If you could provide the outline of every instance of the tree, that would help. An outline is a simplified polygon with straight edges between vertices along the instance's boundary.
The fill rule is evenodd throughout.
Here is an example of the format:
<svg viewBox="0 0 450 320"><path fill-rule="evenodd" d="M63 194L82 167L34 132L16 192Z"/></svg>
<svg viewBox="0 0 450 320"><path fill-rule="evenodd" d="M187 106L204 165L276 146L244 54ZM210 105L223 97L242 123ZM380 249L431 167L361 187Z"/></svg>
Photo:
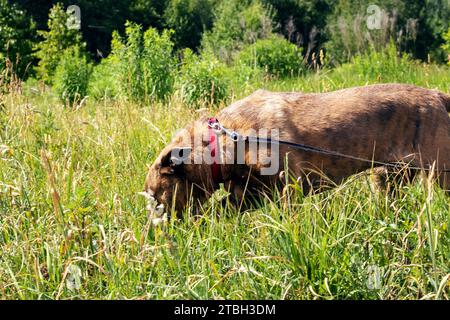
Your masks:
<svg viewBox="0 0 450 320"><path fill-rule="evenodd" d="M61 2L65 11L68 6L75 5L81 9L81 32L87 44L87 49L98 59L109 54L112 34L116 30L124 35L126 20L137 22L146 29L151 26L161 30L164 24L163 18L163 14L168 2L167 0L59 0L14 0L26 9L36 22L37 30L47 30L48 11L56 4Z"/></svg>
<svg viewBox="0 0 450 320"><path fill-rule="evenodd" d="M262 0L263 4L273 6L275 14L274 19L280 26L279 31L290 41L308 49L304 52L308 58L313 52L318 50L325 40L325 32L326 20L331 8L331 0Z"/></svg>
<svg viewBox="0 0 450 320"><path fill-rule="evenodd" d="M0 0L0 70L5 66L5 59L9 59L13 66L15 72L20 78L25 79L30 73L30 65L33 61L32 51L33 43L36 39L35 34L35 25L32 19L16 4L11 4L6 0Z"/></svg>
<svg viewBox="0 0 450 320"><path fill-rule="evenodd" d="M445 34L444 32L442 37L445 42L442 46L442 48L447 56L447 61L450 66L450 27Z"/></svg>
<svg viewBox="0 0 450 320"><path fill-rule="evenodd" d="M171 0L164 14L165 23L167 27L174 30L174 40L177 48L190 48L194 50L200 45L201 38L204 31L211 29L214 17L213 12L214 5L216 4L217 0Z"/></svg>
<svg viewBox="0 0 450 320"><path fill-rule="evenodd" d="M48 83L52 83L52 78L58 65L61 56L64 51L70 47L77 46L83 52L85 48L85 43L82 42L81 34L78 29L69 28L67 24L69 16L63 9L62 4L57 4L50 10L48 24L48 31L38 31L38 34L43 37L44 40L38 43L35 47L36 51L35 55L39 60L36 70L38 77Z"/></svg>
<svg viewBox="0 0 450 320"><path fill-rule="evenodd" d="M265 39L272 35L274 27L273 20L273 14L271 10L263 5L259 0L232 0L225 2L221 2L216 12L216 18L212 30L204 34L202 41L203 50L213 52L223 61L230 62L234 53L240 50L247 44L253 43L259 39Z"/></svg>
<svg viewBox="0 0 450 320"><path fill-rule="evenodd" d="M116 30L124 34L126 21L132 21L141 25L145 30L150 27L154 27L161 31L164 25L162 16L167 4L166 0L98 0L94 1L90 0L64 0L64 5L75 5L80 6L82 26L81 31L87 44L87 49L98 59L107 56L110 51L110 46L112 38L112 32Z"/></svg>
<svg viewBox="0 0 450 320"><path fill-rule="evenodd" d="M367 0L338 0L333 6L333 12L329 15L327 23L327 37L329 41L326 45L328 52L336 62L348 61L353 55L365 52L368 48L373 47L379 49L389 44L391 38L395 40L397 47L402 51L410 53L417 58L425 60L429 54L442 61L444 56L440 48L443 42L441 35L447 28L450 15L450 8L447 0L412 0L407 2L396 0L380 0L370 9L371 2ZM377 19L380 23L375 27L370 29L367 25L367 19Z"/></svg>

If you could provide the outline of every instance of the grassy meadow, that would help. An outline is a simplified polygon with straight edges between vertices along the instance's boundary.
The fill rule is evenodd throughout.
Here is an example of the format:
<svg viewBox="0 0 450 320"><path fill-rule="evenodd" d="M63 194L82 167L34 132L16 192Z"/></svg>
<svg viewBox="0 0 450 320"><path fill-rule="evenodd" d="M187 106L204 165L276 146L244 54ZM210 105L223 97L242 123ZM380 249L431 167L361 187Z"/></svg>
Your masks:
<svg viewBox="0 0 450 320"><path fill-rule="evenodd" d="M428 177L417 178L412 185L396 186L396 197L375 191L368 174L361 174L330 191L313 196L304 196L298 186L292 185L287 204L276 194L255 210L243 212L221 208L215 197L203 207L203 216L195 219L187 211L182 221L170 220L167 225L153 227L145 209L145 200L137 194L142 190L147 168L176 131L201 115L212 115L226 104L214 104L205 109L196 110L187 106L175 95L163 103L136 104L120 98L95 101L89 98L80 108L65 108L52 90L36 82L28 81L21 90L0 96L0 299L361 299L450 299L450 198ZM402 68L396 66L352 63L330 70L324 69L286 80L256 79L233 89L230 101L241 98L259 88L280 91L324 92L359 85L382 82L406 82L450 92L450 68L443 66L414 63Z"/></svg>

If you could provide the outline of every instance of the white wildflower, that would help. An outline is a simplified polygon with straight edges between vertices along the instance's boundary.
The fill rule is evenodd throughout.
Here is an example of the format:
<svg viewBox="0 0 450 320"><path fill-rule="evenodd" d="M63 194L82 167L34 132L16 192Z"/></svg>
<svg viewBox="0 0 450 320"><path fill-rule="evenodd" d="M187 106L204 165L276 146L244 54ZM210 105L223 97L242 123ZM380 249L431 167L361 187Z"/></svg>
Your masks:
<svg viewBox="0 0 450 320"><path fill-rule="evenodd" d="M146 207L147 212L148 210L149 218L153 226L164 225L167 221L167 214L164 209L165 209L163 204L158 205L156 200L153 196L146 192L140 192L137 194L144 196L147 202Z"/></svg>
<svg viewBox="0 0 450 320"><path fill-rule="evenodd" d="M78 291L81 287L81 277L82 273L80 268L78 266L74 265L70 265L67 270L66 283L67 288L71 291Z"/></svg>

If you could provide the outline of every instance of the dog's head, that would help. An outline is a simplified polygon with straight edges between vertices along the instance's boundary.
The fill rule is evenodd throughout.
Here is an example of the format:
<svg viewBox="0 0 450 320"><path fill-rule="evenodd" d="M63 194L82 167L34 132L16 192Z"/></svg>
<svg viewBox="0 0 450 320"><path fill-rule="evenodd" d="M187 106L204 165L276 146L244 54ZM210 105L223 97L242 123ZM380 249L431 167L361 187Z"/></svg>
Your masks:
<svg viewBox="0 0 450 320"><path fill-rule="evenodd" d="M189 194L190 184L186 176L185 167L188 158L193 150L189 147L183 146L169 146L164 149L156 160L149 169L145 182L144 190L149 196L153 198L167 210L174 206L177 212L181 212L187 204Z"/></svg>
<svg viewBox="0 0 450 320"><path fill-rule="evenodd" d="M191 196L198 199L203 198L204 191L202 188L208 180L208 171L206 166L202 164L194 164L194 154L202 151L205 144L201 143L200 146L194 147L194 126L190 127L179 132L168 146L164 148L149 169L145 182L144 191L148 198L156 200L158 205L163 205L165 210L175 209L178 214L181 214L185 208ZM200 123L200 128L205 124Z"/></svg>

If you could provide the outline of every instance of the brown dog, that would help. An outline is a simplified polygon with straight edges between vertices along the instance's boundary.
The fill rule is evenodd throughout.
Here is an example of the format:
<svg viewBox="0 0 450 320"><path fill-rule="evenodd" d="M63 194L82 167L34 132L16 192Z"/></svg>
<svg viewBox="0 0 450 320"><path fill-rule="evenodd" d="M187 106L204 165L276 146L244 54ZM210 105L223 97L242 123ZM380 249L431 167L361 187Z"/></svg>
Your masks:
<svg viewBox="0 0 450 320"><path fill-rule="evenodd" d="M441 184L445 189L450 189L450 174L442 171L450 169L450 119L448 115L450 108L450 96L438 91L402 84L381 84L346 89L328 93L314 94L292 93L276 93L260 90L222 110L216 116L221 125L242 135L253 135L264 129L279 131L277 139L299 143L358 157L388 163L405 162L418 167L427 168L435 162ZM272 160L281 164L273 174L263 175L261 171L270 165L261 161L250 162L259 151L252 150L246 142L241 162L232 151L239 146L225 134L218 134L216 142L205 119L201 119L176 135L172 142L163 150L149 170L145 183L145 192L167 208L175 208L179 214L186 206L190 197L195 200L205 201L222 183L239 199L244 193L256 196L267 187L271 187L279 181L279 173L287 167L291 177L299 177L306 192L323 184L325 175L331 184L342 182L345 178L373 167L369 162L301 150L284 145L279 145L279 150L268 152ZM197 161L205 154L212 154L213 161ZM218 155L227 161L217 165Z"/></svg>

